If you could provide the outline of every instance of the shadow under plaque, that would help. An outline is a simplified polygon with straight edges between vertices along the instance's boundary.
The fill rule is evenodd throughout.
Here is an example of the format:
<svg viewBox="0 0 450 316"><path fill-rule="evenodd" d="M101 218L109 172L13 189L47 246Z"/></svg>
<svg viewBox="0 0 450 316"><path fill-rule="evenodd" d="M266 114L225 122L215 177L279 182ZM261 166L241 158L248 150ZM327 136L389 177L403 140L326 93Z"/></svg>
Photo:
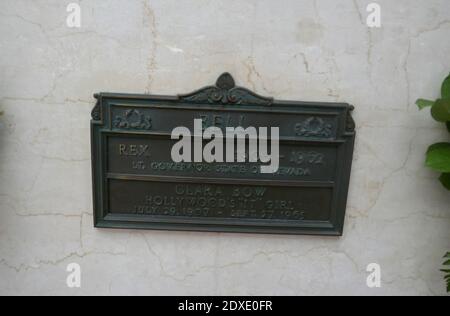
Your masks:
<svg viewBox="0 0 450 316"><path fill-rule="evenodd" d="M94 215L94 226L102 228L153 229L286 234L342 235L355 136L355 125L351 116L352 106L348 104L292 101L280 101L258 95L250 90L236 86L231 74L225 73L219 77L216 84L185 95L169 96L104 93L96 94L97 103L92 112L91 132ZM261 162L173 162L171 154L172 146L179 141L170 137L174 128L184 126L193 132L195 119L202 119L202 129L214 126L225 132L226 127L279 128L279 169L274 173L260 173Z"/></svg>

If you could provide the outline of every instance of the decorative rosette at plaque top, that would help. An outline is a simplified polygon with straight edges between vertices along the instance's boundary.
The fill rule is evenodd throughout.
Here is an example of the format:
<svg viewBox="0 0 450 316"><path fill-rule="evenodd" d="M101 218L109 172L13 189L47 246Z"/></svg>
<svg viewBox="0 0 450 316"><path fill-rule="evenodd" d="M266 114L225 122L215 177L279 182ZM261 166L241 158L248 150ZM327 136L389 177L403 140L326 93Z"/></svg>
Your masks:
<svg viewBox="0 0 450 316"><path fill-rule="evenodd" d="M120 115L119 115L114 118L113 125L114 127L122 129L150 130L152 129L152 119L150 116L146 115L135 109L131 109L126 111Z"/></svg>
<svg viewBox="0 0 450 316"><path fill-rule="evenodd" d="M189 94L179 96L180 99L186 102L231 105L249 105L270 106L273 102L273 98L269 98L261 96L245 88L235 86L235 82L232 76L228 73L223 73L218 79L215 86L209 86L201 89Z"/></svg>
<svg viewBox="0 0 450 316"><path fill-rule="evenodd" d="M307 119L300 123L297 123L295 127L296 134L297 136L312 137L319 137L328 138L332 136L333 125L325 122L322 118L314 116Z"/></svg>

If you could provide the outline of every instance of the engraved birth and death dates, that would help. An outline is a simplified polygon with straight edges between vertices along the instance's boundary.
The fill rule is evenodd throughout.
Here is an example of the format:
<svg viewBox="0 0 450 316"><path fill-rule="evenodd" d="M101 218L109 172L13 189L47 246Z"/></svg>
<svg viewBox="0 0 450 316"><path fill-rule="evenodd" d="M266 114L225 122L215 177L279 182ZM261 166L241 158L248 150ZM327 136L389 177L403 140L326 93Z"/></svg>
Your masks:
<svg viewBox="0 0 450 316"><path fill-rule="evenodd" d="M169 96L134 95L106 93L96 95L97 103L92 114L92 150L94 217L96 227L240 232L300 234L342 235L355 134L351 112L354 108L348 104L280 101L260 96L244 88L235 86L233 78L227 73L218 78L216 85L206 87L187 95ZM171 149L175 142L171 137L171 132L175 127L184 126L191 130L194 119L201 119L203 128L216 127L224 130L228 127L279 127L279 169L274 173L261 173L259 164L250 162L246 159L242 162L174 162L171 158Z"/></svg>

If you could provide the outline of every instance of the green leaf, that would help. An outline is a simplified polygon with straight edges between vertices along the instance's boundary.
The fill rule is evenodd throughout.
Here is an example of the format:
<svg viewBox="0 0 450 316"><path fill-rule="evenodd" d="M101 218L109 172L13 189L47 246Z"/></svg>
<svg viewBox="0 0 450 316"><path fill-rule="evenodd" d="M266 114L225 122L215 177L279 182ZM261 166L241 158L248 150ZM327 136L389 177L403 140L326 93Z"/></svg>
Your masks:
<svg viewBox="0 0 450 316"><path fill-rule="evenodd" d="M434 104L431 109L431 114L433 118L437 121L441 122L445 122L450 121L450 99L438 99Z"/></svg>
<svg viewBox="0 0 450 316"><path fill-rule="evenodd" d="M449 190L450 190L450 173L443 173L440 177L439 179L443 186ZM446 254L449 256L446 258L450 258L450 254Z"/></svg>
<svg viewBox="0 0 450 316"><path fill-rule="evenodd" d="M440 270L441 272L450 273L450 270L448 269L442 269Z"/></svg>
<svg viewBox="0 0 450 316"><path fill-rule="evenodd" d="M450 265L450 260L448 260L445 262L444 263L443 265Z"/></svg>
<svg viewBox="0 0 450 316"><path fill-rule="evenodd" d="M431 115L436 121L441 122L445 122L450 121L450 99L438 99L431 108Z"/></svg>
<svg viewBox="0 0 450 316"><path fill-rule="evenodd" d="M443 99L450 98L450 74L444 81L442 85L441 92L442 97Z"/></svg>
<svg viewBox="0 0 450 316"><path fill-rule="evenodd" d="M430 146L427 152L426 165L431 168L437 171L445 173L450 173L450 143L438 143Z"/></svg>
<svg viewBox="0 0 450 316"><path fill-rule="evenodd" d="M450 121L448 121L449 122L446 122L447 129L450 133Z"/></svg>
<svg viewBox="0 0 450 316"><path fill-rule="evenodd" d="M420 108L418 109L421 110L427 107L430 107L434 105L435 101L428 100L424 99L419 99L416 101L416 105Z"/></svg>
<svg viewBox="0 0 450 316"><path fill-rule="evenodd" d="M449 258L450 260L450 252L447 252L445 256L443 257L445 258Z"/></svg>

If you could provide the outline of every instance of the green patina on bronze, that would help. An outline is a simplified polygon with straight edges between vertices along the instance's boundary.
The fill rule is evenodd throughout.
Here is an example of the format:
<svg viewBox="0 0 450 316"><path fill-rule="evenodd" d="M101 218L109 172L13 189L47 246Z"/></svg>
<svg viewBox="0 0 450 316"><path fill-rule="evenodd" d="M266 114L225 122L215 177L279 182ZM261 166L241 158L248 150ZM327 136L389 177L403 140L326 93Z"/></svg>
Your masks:
<svg viewBox="0 0 450 316"><path fill-rule="evenodd" d="M259 95L247 89L235 85L235 80L226 72L212 85L186 95L168 96L103 93L96 94L97 103L92 112L91 131L94 215L95 227L263 233L293 234L342 235L355 136L355 125L351 116L352 106L344 103L281 101ZM189 162L175 163L171 160L170 151L175 141L171 139L171 131L177 126L185 126L192 130L193 119L202 119L204 126L229 127L280 127L280 167L275 174L261 174L257 164L248 162L222 163Z"/></svg>

